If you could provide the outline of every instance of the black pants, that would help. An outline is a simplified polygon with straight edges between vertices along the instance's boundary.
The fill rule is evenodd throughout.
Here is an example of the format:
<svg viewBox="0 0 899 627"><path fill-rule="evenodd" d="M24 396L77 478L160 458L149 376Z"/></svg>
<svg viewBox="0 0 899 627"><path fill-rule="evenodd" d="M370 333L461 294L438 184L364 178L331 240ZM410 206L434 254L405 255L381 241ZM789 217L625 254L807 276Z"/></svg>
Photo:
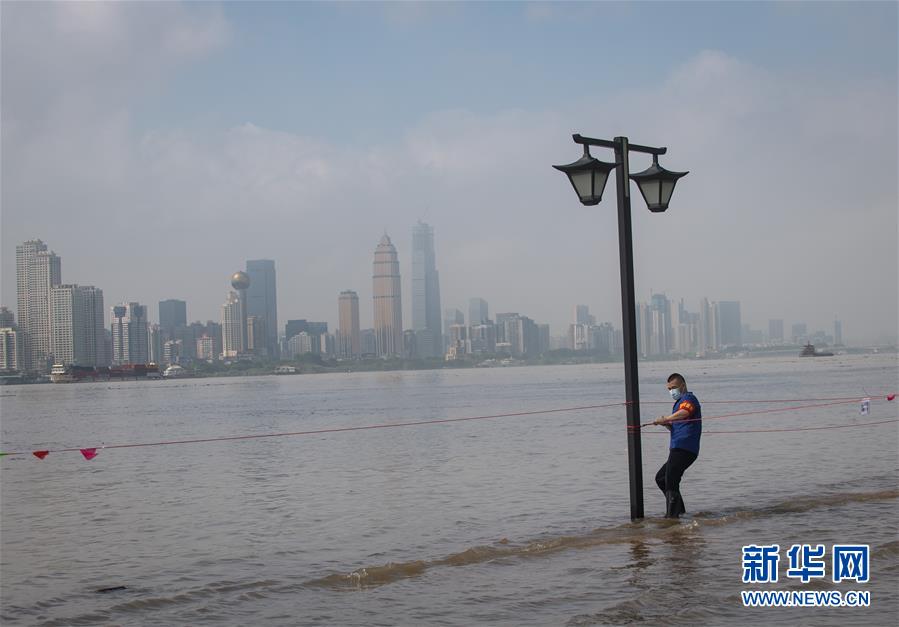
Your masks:
<svg viewBox="0 0 899 627"><path fill-rule="evenodd" d="M670 490L679 491L679 487L682 476L687 468L696 460L697 454L687 450L679 448L674 448L669 450L669 455L668 460L658 471L655 478L657 484L660 490L664 493Z"/></svg>

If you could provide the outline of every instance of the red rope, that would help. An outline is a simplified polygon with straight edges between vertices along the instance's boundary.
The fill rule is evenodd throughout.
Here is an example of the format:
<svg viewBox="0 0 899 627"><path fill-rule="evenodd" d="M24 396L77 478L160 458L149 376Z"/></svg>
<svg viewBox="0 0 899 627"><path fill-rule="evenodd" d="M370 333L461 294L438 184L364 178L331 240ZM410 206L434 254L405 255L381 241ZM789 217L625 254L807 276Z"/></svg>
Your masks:
<svg viewBox="0 0 899 627"><path fill-rule="evenodd" d="M683 419L675 422L684 423L733 417L783 412L803 409L818 408L858 402L862 399L853 399L819 404L807 405L759 410L732 413L693 419ZM628 426L629 429L634 428L640 428L654 425L654 422L646 422L637 427L632 427Z"/></svg>
<svg viewBox="0 0 899 627"><path fill-rule="evenodd" d="M18 456L41 452L41 459L49 453L80 452L108 449L133 448L257 439L321 434L437 424L578 411L625 406L632 403L626 402L617 402L605 404L466 417L377 424L346 427L338 427L301 431L213 437L138 443L129 443L87 448L77 447L28 452L23 451L3 452L1 456ZM706 420L817 408L858 402L864 399L873 400L893 400L896 394L860 397L844 397L829 399L797 399L758 401L708 401L707 404L716 403L756 403L795 402L805 400L816 400L833 401L819 404L794 406L725 414L705 418ZM899 419L890 420L814 427L780 428L751 430L713 431L705 433L713 434L781 432L847 428L878 425L899 422ZM688 419L677 422L688 422L697 421L702 419ZM650 431L646 433L661 434L665 431ZM654 423L643 423L637 429ZM657 404L657 401L644 404Z"/></svg>
<svg viewBox="0 0 899 627"><path fill-rule="evenodd" d="M832 429L851 428L856 427L878 425L899 422L899 418L888 420L846 424L838 425L832 425L809 427L781 428L746 430L712 431L703 433L703 435L712 434L731 434L754 433L783 432L806 431ZM651 432L654 433L663 433L661 432Z"/></svg>
<svg viewBox="0 0 899 627"><path fill-rule="evenodd" d="M702 401L701 405L722 404L727 404L776 403L799 402L838 401L860 401L864 399L877 400L891 400L888 395L878 395L876 396L863 396L843 397L821 398L787 399L746 400L722 400ZM669 401L641 401L639 405L650 404L660 404L667 405L672 403Z"/></svg>
<svg viewBox="0 0 899 627"><path fill-rule="evenodd" d="M228 441L321 434L389 428L425 425L500 418L587 410L622 406L621 402L607 404L553 409L490 415L440 419L397 423L388 423L347 427L339 427L302 431L215 437L126 444L116 444L92 448L105 449L131 448ZM71 447L73 448L47 449L46 453L80 452L83 447ZM15 451L3 453L8 456L28 455L32 452Z"/></svg>

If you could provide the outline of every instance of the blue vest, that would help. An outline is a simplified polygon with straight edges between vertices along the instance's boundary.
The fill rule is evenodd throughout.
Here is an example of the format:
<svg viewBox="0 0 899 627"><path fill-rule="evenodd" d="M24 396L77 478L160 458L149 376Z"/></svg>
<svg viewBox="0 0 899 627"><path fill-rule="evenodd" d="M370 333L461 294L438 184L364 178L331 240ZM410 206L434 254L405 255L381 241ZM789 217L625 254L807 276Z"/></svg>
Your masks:
<svg viewBox="0 0 899 627"><path fill-rule="evenodd" d="M681 448L698 454L700 446L700 440L702 428L700 403L694 394L688 391L675 401L672 410L672 414L677 412L680 408L693 409L687 419L671 423L670 448Z"/></svg>

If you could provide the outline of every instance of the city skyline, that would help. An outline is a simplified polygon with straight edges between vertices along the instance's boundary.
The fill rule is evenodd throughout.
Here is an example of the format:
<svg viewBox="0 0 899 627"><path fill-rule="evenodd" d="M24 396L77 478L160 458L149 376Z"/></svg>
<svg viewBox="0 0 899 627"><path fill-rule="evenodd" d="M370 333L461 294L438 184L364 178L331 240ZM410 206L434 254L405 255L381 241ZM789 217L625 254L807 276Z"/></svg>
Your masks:
<svg viewBox="0 0 899 627"><path fill-rule="evenodd" d="M17 246L17 299L28 325L15 325L15 316L5 305L0 310L0 359L3 369L44 371L52 364L98 366L152 363L188 365L198 358L209 360L295 359L307 353L330 358L444 358L449 361L504 354L529 360L555 349L594 351L597 356L613 357L623 352L623 332L611 322L598 320L587 305L576 303L566 335L553 336L550 325L516 312L498 312L491 321L488 302L480 297L469 298L469 319L458 309L448 307L440 318L433 229L419 220L413 228L413 306L417 318L412 329L403 328L400 266L396 249L386 231L375 250L372 268L374 329L360 329L358 293L348 289L341 292L338 299L339 324L332 334L327 321L288 319L283 338L270 339L267 304L275 302L275 264L273 260L248 261L262 287L254 316L249 314L251 277L241 270L231 275L231 290L221 310L220 323L187 322L187 302L173 298L158 302L159 324L149 322L147 306L133 300L110 307L111 328L106 332L102 289L61 283L61 259L40 240L29 240ZM787 346L783 319L767 319L767 332L743 321L741 301L701 299L698 312L689 311L683 298L670 298L664 293L650 293L648 301L635 302L637 351L644 358L678 355L700 357L753 347ZM825 330L808 331L806 322L792 322L790 342L843 346L842 321L834 317L832 336ZM24 350L28 343L40 358L27 363ZM49 339L49 349L35 348Z"/></svg>
<svg viewBox="0 0 899 627"><path fill-rule="evenodd" d="M640 350L644 356L669 353L680 343L676 334L678 325L694 323L703 331L691 341L697 345L700 353L712 345L706 335L710 333L717 338L721 346L735 346L742 343L747 332L761 333L765 340L784 339L784 319L768 317L757 323L762 328L753 328L752 324L743 321L741 301L720 300L710 304L706 296L699 300L699 314L685 314L683 297L677 303L666 298L666 292L650 292L647 302L637 299L638 344L650 347ZM261 345L251 347L247 334L255 330L268 338L269 334L264 311L258 316L249 315L250 292L252 285L244 286L242 282L249 281L248 275L241 271L231 276L232 287L243 287L235 292L230 290L227 302L220 309L219 322L225 327L231 322L234 326L233 346L224 341L229 357L247 352L274 357L278 352L272 352L268 339L264 340L264 352L259 351ZM201 337L193 327L203 322L188 315L188 302L177 298L158 301L159 320L154 323L146 313L151 310L141 304L141 317L145 326L155 326L159 331L160 348L155 352L161 354L164 343L168 340L181 340L188 346L186 356L195 358L196 348L192 345ZM19 292L17 301L33 308L42 294L42 287L50 275L61 283L61 257L48 249L46 244L40 240L29 240L17 246L17 257L20 263L20 283L25 284L29 281L27 268L36 261L44 268L37 281L38 288L28 299L26 292ZM382 278L390 281L392 289L401 303L401 277L397 251L386 232L376 251L375 270L389 266L389 270ZM462 311L455 308L444 309L438 332L444 340L449 336L449 328L452 324L477 325L471 320L474 311L489 321L489 302L481 297L468 298L468 319ZM837 343L841 344L843 323L835 314L829 324L819 325L811 332L806 321L789 321L792 326L790 338L808 338L817 333L820 342L831 329ZM315 334L326 333L330 323L335 332L334 341L339 344L341 311L339 306L336 315L337 323L325 322L306 322L307 318L288 320L288 329L292 323L301 323L301 329ZM52 291L57 287L97 290L102 304L103 291L92 286L64 285L48 285L46 303L48 343L53 341L49 332L52 325ZM590 305L576 304L573 309L574 324L592 326L598 323L595 315L589 315ZM351 289L339 293L338 306L345 295L356 299L355 325L357 329L372 330L374 325L361 325L358 311L358 294ZM115 325L116 319L123 316L126 309L140 304L135 300L111 307L109 323ZM555 339L567 335L571 338L570 321L553 328L548 324ZM274 284L275 266L274 260L256 260L264 262L266 270ZM713 309L712 320L733 320L720 329L710 322L709 315ZM433 249L433 229L419 221L414 228L427 227L430 245ZM617 329L621 320L600 321ZM404 327L399 319L400 337L403 332L415 330L408 326ZM314 330L307 325L323 325L322 329ZM671 338L657 329L669 329ZM22 351L30 335L24 334ZM656 346L650 345L649 337L655 337ZM231 307L235 307L232 322L229 313ZM277 338L283 338L278 328L275 334ZM279 341L274 351L281 350ZM439 284L436 289L439 304ZM17 323L21 331L26 326ZM247 320L253 324L253 328L248 327ZM150 346L148 354L155 354ZM239 296L240 292L245 294L243 300ZM719 317L719 308L725 312ZM23 364L27 358L23 352ZM683 318L692 315L695 319ZM672 310L672 304L676 304L676 309ZM736 313L727 314L730 309ZM421 347L416 348L421 355Z"/></svg>
<svg viewBox="0 0 899 627"><path fill-rule="evenodd" d="M597 208L580 207L563 177L549 166L578 157L569 137L574 132L668 146L665 167L688 171L667 213L652 215L635 202L633 221L636 291L641 298L654 291L677 292L694 305L704 296L744 302L743 317L759 327L770 314L826 329L836 314L845 324L844 335L868 342L895 340L897 313L897 64L895 3L540 4L480 3L334 6L314 3L265 3L251 9L240 3L6 3L2 26L3 150L1 303L13 306L15 275L9 251L28 238L41 237L67 258L64 281L100 286L108 302L189 300L192 319L216 320L226 287L221 274L254 259L275 259L279 272L278 320L296 316L335 322L333 298L342 289L355 289L363 303L370 300L370 242L385 228L396 235L406 294L411 294L409 225L421 218L439 233L441 300L464 311L471 296L486 297L495 311L516 310L563 328L570 303L586 302L601 320L619 317L615 208L611 193ZM621 64L598 64L582 55L581 43L601 22L612 41L634 50ZM339 28L352 43L322 58L316 51L332 47L325 34ZM627 40L647 28L657 35L640 47ZM366 79L351 87L332 78L352 74ZM671 27L685 35L662 48ZM369 307L361 307L362 326L371 325ZM402 315L411 320L411 298Z"/></svg>

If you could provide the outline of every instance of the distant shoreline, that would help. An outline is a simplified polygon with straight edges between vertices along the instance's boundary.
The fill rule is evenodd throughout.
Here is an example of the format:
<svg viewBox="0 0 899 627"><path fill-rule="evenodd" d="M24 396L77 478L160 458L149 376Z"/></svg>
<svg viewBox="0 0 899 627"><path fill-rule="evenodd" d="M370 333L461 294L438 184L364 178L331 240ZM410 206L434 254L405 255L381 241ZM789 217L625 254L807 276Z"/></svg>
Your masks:
<svg viewBox="0 0 899 627"><path fill-rule="evenodd" d="M610 357L596 355L578 354L573 351L555 351L538 359L528 360L516 359L503 356L476 361L472 360L445 361L436 359L428 360L371 360L348 362L331 362L323 360L264 362L238 362L228 365L220 363L199 365L199 369L186 368L185 375L161 380L174 380L204 378L222 378L246 376L287 376L368 372L387 372L471 369L480 368L514 368L536 366L582 365L623 363L622 356ZM712 362L726 360L799 356L799 346L767 350L744 350L699 357L669 355L639 359L640 364L660 363L676 361ZM844 348L832 356L817 359L833 359L849 355L882 355L899 354L896 346L862 348ZM4 382L4 385L32 385L45 383L42 381ZM278 367L295 367L295 372L275 372ZM123 378L110 381L139 381L143 379Z"/></svg>

